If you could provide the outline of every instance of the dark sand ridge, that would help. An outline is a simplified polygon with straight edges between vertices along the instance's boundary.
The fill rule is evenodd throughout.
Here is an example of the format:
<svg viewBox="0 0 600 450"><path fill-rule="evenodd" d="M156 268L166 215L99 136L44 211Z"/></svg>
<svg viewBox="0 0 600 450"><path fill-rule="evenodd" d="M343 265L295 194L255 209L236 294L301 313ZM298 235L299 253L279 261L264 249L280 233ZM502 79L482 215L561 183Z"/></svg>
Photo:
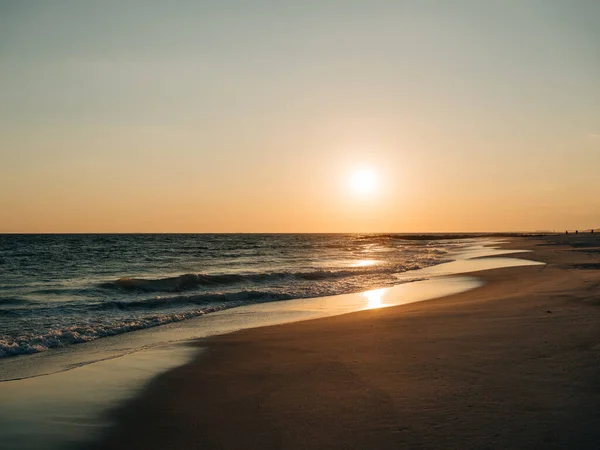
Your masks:
<svg viewBox="0 0 600 450"><path fill-rule="evenodd" d="M138 397L115 410L116 425L98 444L98 448L123 449L389 449L407 448L424 449L559 448L600 449L600 238L582 235L541 239L513 239L508 247L534 249L529 258L547 262L547 266L508 268L476 273L487 281L487 285L465 293L434 300L297 323L246 330L201 341L208 349L192 363L158 376Z"/></svg>

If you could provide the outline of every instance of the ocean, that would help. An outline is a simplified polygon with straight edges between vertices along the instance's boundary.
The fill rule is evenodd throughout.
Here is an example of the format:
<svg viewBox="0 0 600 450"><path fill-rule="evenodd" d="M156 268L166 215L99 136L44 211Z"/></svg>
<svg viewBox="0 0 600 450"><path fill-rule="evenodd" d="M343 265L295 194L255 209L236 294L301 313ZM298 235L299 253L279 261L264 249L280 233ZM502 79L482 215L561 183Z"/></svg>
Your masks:
<svg viewBox="0 0 600 450"><path fill-rule="evenodd" d="M266 302L349 293L390 286L418 280L410 271L454 260L453 255L473 244L473 239L459 239L455 236L428 236L377 234L137 234L103 235L0 235L0 358L38 352L183 320L238 306Z"/></svg>

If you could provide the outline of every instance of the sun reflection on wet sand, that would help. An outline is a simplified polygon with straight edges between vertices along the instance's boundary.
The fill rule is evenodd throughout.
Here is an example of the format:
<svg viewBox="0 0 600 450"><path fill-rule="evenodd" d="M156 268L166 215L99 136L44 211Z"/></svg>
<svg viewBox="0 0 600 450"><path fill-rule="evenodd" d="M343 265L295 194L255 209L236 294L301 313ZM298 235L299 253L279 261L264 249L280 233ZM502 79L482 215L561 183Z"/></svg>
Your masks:
<svg viewBox="0 0 600 450"><path fill-rule="evenodd" d="M372 309L379 308L386 305L382 301L383 294L389 289L383 288L364 292L362 295L367 298L368 302L366 309Z"/></svg>
<svg viewBox="0 0 600 450"><path fill-rule="evenodd" d="M352 264L353 267L364 267L371 266L377 264L378 261L376 260L359 260Z"/></svg>

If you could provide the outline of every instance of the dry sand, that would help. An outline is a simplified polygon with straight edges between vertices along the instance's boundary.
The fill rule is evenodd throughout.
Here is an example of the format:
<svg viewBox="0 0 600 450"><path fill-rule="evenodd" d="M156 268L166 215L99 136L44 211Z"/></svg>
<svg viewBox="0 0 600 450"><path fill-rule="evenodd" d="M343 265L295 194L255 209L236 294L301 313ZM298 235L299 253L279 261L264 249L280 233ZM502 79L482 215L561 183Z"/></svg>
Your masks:
<svg viewBox="0 0 600 450"><path fill-rule="evenodd" d="M534 249L531 258L549 263L545 266L510 268L476 273L488 282L484 287L446 298L304 322L247 330L197 343L209 348L192 363L157 377L140 396L112 412L118 422L97 448L126 449L498 449L600 448L600 238L580 235L545 239L514 239L508 246Z"/></svg>

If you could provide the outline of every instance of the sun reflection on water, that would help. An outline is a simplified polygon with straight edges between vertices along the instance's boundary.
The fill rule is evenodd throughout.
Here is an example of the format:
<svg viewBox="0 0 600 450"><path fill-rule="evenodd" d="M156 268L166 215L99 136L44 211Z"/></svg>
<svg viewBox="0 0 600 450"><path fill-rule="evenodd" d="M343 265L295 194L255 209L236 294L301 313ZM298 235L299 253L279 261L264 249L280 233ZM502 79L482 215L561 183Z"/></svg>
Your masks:
<svg viewBox="0 0 600 450"><path fill-rule="evenodd" d="M365 309L372 309L379 308L385 306L382 301L383 294L389 289L384 288L368 291L361 294L368 299L368 303Z"/></svg>

